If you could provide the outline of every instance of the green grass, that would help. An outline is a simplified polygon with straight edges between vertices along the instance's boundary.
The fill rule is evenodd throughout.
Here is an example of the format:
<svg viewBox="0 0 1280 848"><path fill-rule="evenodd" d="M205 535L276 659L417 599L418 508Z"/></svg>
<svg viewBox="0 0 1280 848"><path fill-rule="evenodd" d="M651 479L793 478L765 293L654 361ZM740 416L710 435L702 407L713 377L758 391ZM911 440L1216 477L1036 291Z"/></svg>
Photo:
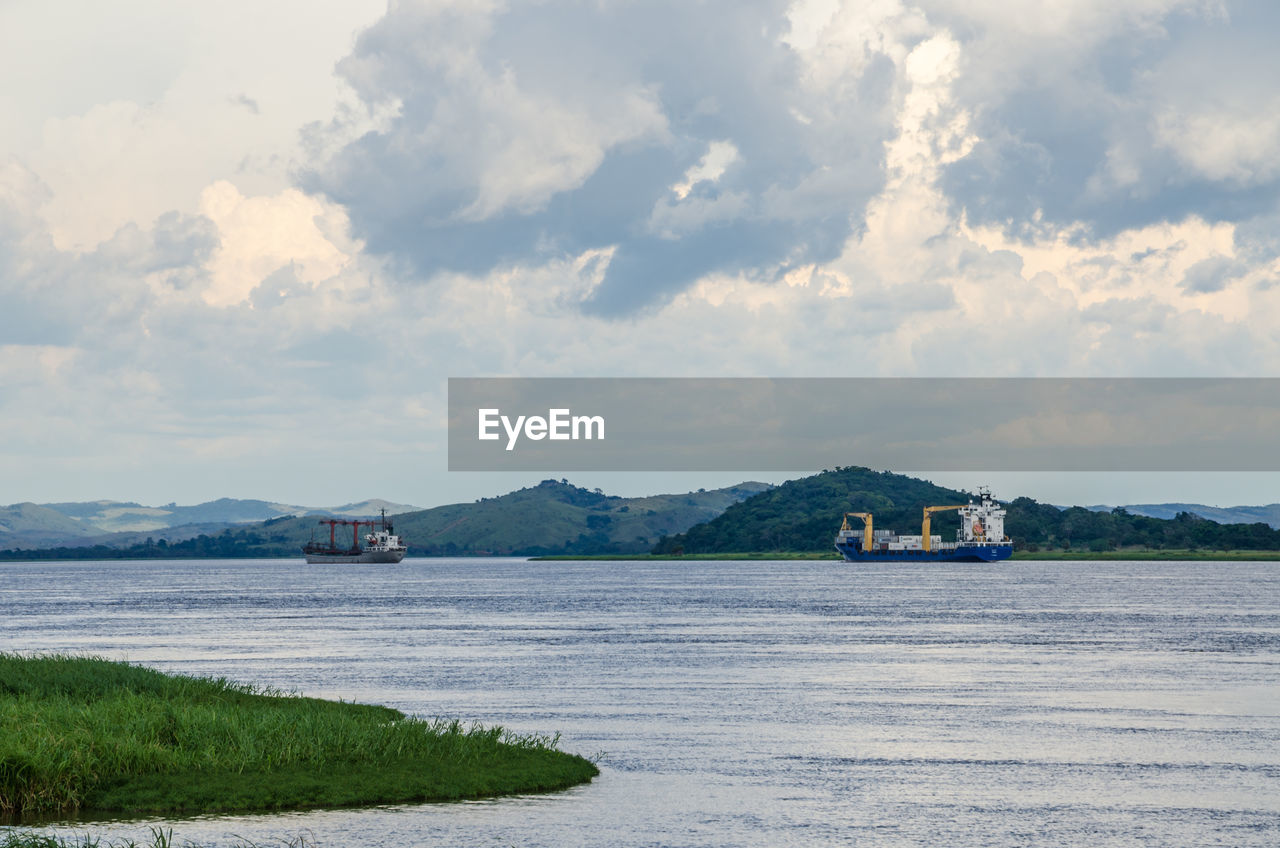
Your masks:
<svg viewBox="0 0 1280 848"><path fill-rule="evenodd" d="M141 667L94 658L62 656L24 656L0 653L0 814L25 817L48 816L75 811L121 813L242 811L462 799L562 789L589 780L599 773L590 761L557 750L558 736L516 735L497 727L465 726L456 721L412 719L390 708L307 698L215 679L172 676Z"/></svg>
<svg viewBox="0 0 1280 848"><path fill-rule="evenodd" d="M172 830L152 827L150 840L140 842L132 838L106 839L86 833L65 836L56 834L27 831L6 831L0 839L0 848L177 848ZM271 848L309 848L314 844L301 835L270 843ZM242 839L234 843L237 848L266 848L255 843ZM192 843L184 842L181 848L193 848Z"/></svg>

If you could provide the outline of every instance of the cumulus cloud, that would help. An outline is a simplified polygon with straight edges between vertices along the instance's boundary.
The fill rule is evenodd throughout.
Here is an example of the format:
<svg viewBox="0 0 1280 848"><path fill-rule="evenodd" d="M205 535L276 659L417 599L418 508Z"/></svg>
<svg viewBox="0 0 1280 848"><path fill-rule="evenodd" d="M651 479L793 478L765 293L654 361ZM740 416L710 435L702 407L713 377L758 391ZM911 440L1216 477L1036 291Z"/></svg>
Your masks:
<svg viewBox="0 0 1280 848"><path fill-rule="evenodd" d="M1212 293L1222 291L1233 281L1244 275L1249 270L1244 264L1224 256L1217 256L1199 261L1190 267L1182 279L1181 286L1194 293Z"/></svg>
<svg viewBox="0 0 1280 848"><path fill-rule="evenodd" d="M1025 231L1034 214L1059 226L1083 222L1098 236L1195 214L1217 220L1241 220L1259 213L1274 200L1278 176L1271 154L1280 140L1270 117L1280 79L1269 47L1279 22L1270 3L1157 0L1118 4L1083 0L1044 4L954 3L949 0L926 0L936 20L966 34L967 76L961 97L972 110L979 141L971 155L949 166L946 185L955 205L973 220Z"/></svg>
<svg viewBox="0 0 1280 848"><path fill-rule="evenodd" d="M852 227L850 211L878 187L881 144L891 122L887 76L860 88L856 79L814 79L783 37L788 33L787 4L774 0L748 2L633 4L395 4L381 22L365 32L339 70L371 111L393 100L397 112L383 130L361 136L305 174L302 183L348 208L355 232L372 251L404 260L413 273L425 277L442 270L482 273L498 266L611 249L608 271L584 304L589 311L613 315L656 304L709 272L745 270L775 278L789 267L833 256ZM866 49L871 67L881 54L878 35Z"/></svg>
<svg viewBox="0 0 1280 848"><path fill-rule="evenodd" d="M557 1L537 4L398 3L362 36L339 68L367 113L385 117L378 128L349 139L344 119L327 126L330 154L301 173L301 185L344 206L369 251L399 261L402 275L426 280L442 270L474 273L607 249L610 260L601 282L582 301L585 312L613 316L654 308L709 274L743 274L776 282L797 268L834 261L848 238L864 229L887 179L905 179L890 155L910 156L942 182L944 207L900 209L910 230L964 219L1033 240L1039 228L1083 227L1098 238L1194 214L1213 220L1242 220L1260 212L1274 193L1277 131L1269 104L1280 83L1258 23L1259 4L1161 0L1118 5L1100 0L1021 4L935 0L846 3L827 1L592 6ZM936 149L904 150L903 109L922 108L923 89L939 83L954 94L953 124Z"/></svg>
<svg viewBox="0 0 1280 848"><path fill-rule="evenodd" d="M220 237L217 251L208 260L209 284L202 295L210 305L225 306L244 302L251 292L282 267L291 268L291 280L313 284L336 276L351 258L329 239L341 242L347 229L345 216L340 209L294 189L288 189L276 195L245 198L231 182L219 181L205 188L200 201L201 212L216 228Z"/></svg>
<svg viewBox="0 0 1280 848"><path fill-rule="evenodd" d="M0 472L19 473L36 455L103 479L157 460L206 480L251 473L327 486L326 460L354 442L420 467L441 467L444 377L457 374L709 376L1255 374L1280 368L1280 246L1272 106L1280 81L1258 58L1275 29L1256 4L1162 0L1032 3L820 0L636 4L453 2L396 2L358 38L337 71L351 98L328 119L307 127L292 185L248 179L239 169L261 146L240 141L276 116L282 90L238 78L199 101L236 123L181 178L166 182L178 148L207 125L175 111L176 88L156 105L112 97L47 119L39 148L0 167L0 404L6 427ZM50 459L49 434L68 448Z"/></svg>
<svg viewBox="0 0 1280 848"><path fill-rule="evenodd" d="M331 114L340 98L340 84L332 74L333 64L350 49L353 31L385 12L386 0L350 0L318 14L307 0L279 0L267 5L249 0L228 0L218 3L155 4L152 0L121 0L110 4L79 2L57 8L30 3L0 3L0 32L13 35L0 53L0 77L8 82L0 92L0 150L20 158L52 190L41 211L60 247L88 251L130 221L144 226L167 212L194 213L202 188L219 179L234 178L243 192L274 193L288 187L291 161L300 154L299 125Z"/></svg>

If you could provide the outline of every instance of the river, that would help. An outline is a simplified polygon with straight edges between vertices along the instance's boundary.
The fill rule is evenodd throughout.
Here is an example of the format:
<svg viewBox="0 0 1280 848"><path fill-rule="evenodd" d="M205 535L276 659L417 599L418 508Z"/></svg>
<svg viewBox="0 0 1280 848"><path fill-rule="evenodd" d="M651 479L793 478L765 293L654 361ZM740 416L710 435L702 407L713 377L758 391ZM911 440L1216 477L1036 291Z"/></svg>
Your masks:
<svg viewBox="0 0 1280 848"><path fill-rule="evenodd" d="M387 704L411 713L562 734L562 748L600 759L596 781L562 793L475 802L231 817L62 824L55 830L113 837L147 836L150 825L173 827L175 840L227 846L242 838L264 843L303 835L315 846L1024 846L1272 846L1280 844L1280 562L1039 562L855 565L836 562L531 562L515 559L409 559L399 565L306 566L299 560L0 563L0 650L90 653L183 673L220 676L317 696Z"/></svg>

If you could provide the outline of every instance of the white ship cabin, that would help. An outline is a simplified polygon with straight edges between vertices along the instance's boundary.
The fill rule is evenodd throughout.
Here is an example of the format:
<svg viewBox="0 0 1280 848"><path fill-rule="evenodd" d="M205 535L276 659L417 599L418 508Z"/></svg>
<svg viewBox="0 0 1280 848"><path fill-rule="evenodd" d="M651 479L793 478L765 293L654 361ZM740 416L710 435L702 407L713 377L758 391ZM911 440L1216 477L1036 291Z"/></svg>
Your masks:
<svg viewBox="0 0 1280 848"><path fill-rule="evenodd" d="M997 502L992 499L989 490L980 489L980 503L967 505L959 510L962 526L959 532L960 541L965 542L994 543L1008 542L1004 527L1006 512Z"/></svg>
<svg viewBox="0 0 1280 848"><path fill-rule="evenodd" d="M365 540L368 549L378 551L401 550L406 549L400 540L399 536L389 533L386 529L381 529L372 533L366 534Z"/></svg>

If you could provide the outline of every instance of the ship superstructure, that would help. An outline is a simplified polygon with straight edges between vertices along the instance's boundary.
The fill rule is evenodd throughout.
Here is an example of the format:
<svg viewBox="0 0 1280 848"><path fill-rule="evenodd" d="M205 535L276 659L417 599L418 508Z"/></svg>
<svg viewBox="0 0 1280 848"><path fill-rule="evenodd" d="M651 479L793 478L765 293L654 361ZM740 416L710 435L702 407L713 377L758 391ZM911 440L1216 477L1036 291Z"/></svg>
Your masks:
<svg viewBox="0 0 1280 848"><path fill-rule="evenodd" d="M318 524L330 526L330 538L327 545L314 539L302 548L307 563L399 563L407 553L407 547L395 532L383 508L380 520L368 520L322 519ZM352 538L350 547L344 547L335 539L337 526L352 526ZM361 544L360 531L361 526L367 526L371 532L366 533Z"/></svg>
<svg viewBox="0 0 1280 848"><path fill-rule="evenodd" d="M991 495L988 489L982 488L977 492L978 501L962 505L926 506L923 511L921 535L899 535L890 530L874 530L872 513L847 513L835 540L835 547L847 561L890 562L951 561L989 562L1007 559L1012 555L1012 542L1005 534L1004 525L1006 511ZM957 510L962 523L954 542L944 542L941 536L931 534L931 520L934 513ZM850 518L860 519L864 524L861 528L851 525Z"/></svg>

